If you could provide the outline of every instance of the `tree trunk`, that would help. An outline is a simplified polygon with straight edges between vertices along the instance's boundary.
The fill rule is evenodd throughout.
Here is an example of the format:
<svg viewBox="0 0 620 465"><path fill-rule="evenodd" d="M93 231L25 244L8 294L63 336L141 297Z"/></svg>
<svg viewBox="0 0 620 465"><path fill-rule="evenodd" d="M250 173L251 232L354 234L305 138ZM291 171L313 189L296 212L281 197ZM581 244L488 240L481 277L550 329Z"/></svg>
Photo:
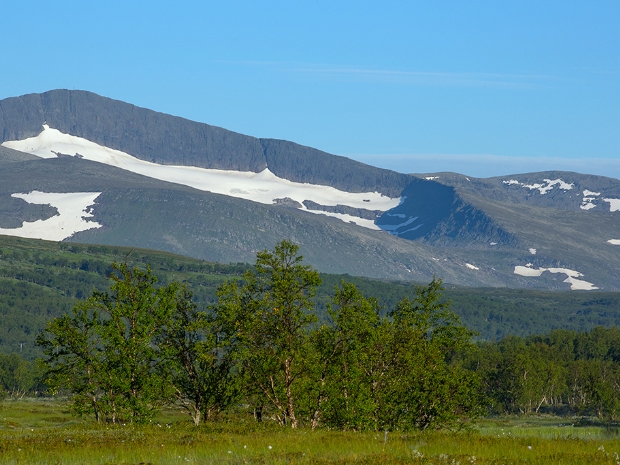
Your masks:
<svg viewBox="0 0 620 465"><path fill-rule="evenodd" d="M201 413L199 409L196 409L194 415L192 415L192 418L195 426L199 426L199 425L201 418Z"/></svg>
<svg viewBox="0 0 620 465"><path fill-rule="evenodd" d="M286 385L287 407L287 415L290 420L292 429L298 429L298 422L295 415L294 408L294 401L291 388L292 380L291 368L292 362L289 357L285 361L285 379Z"/></svg>
<svg viewBox="0 0 620 465"><path fill-rule="evenodd" d="M262 422L262 415L263 405L254 408L254 418L255 418L257 422Z"/></svg>

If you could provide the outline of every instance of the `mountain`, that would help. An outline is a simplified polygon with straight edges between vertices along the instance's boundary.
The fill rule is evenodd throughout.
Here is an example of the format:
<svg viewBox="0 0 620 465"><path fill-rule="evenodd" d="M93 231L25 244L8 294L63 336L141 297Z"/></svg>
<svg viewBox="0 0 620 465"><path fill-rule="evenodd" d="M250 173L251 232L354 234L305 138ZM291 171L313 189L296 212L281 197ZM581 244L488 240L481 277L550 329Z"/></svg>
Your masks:
<svg viewBox="0 0 620 465"><path fill-rule="evenodd" d="M480 180L453 173L413 175L377 168L287 141L260 139L145 109L83 91L59 90L0 100L0 233L52 240L150 248L218 262L252 262L257 251L271 247L284 237L299 243L306 260L321 271L399 280L429 281L435 274L456 285L522 287L546 289L620 290L620 180L565 172L528 173Z"/></svg>
<svg viewBox="0 0 620 465"><path fill-rule="evenodd" d="M40 94L32 94L0 101L0 142L20 140L40 135L43 123L65 134L70 134L131 155L139 159L165 165L179 165L226 170L260 172L267 168L276 175L291 181L331 186L351 192L379 192L396 197L408 183L410 176L369 166L346 158L333 155L286 141L250 137L221 128L160 113L82 91L56 90Z"/></svg>

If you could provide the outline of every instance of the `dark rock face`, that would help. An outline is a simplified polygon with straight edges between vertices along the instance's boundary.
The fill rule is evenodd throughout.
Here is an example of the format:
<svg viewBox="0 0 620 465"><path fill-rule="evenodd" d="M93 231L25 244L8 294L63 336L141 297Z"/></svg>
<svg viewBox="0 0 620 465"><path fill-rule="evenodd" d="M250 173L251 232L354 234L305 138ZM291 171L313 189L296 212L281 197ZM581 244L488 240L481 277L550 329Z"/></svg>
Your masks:
<svg viewBox="0 0 620 465"><path fill-rule="evenodd" d="M401 192L411 181L411 176L371 166L343 157L334 155L287 141L271 139L260 139L261 144L264 150L265 159L270 170L278 176L293 181L332 186L348 192L379 192L392 198L399 197Z"/></svg>
<svg viewBox="0 0 620 465"><path fill-rule="evenodd" d="M284 197L286 198L279 198L273 199L273 203L276 205L286 207L300 209L298 208L302 208L302 205L298 202L288 197Z"/></svg>
<svg viewBox="0 0 620 465"><path fill-rule="evenodd" d="M401 204L385 213L377 220L376 224L401 238L413 240L423 238L430 243L455 246L473 242L488 243L492 242L504 245L515 245L517 241L515 237L507 233L500 227L484 212L465 202L452 186L448 186L437 182L417 178L408 185L402 193L403 199Z"/></svg>
<svg viewBox="0 0 620 465"><path fill-rule="evenodd" d="M303 203L308 210L316 210L336 213L347 214L361 218L375 220L383 214L383 211L377 210L371 210L359 208L356 208L344 205L328 206L322 205L310 200L305 200Z"/></svg>
<svg viewBox="0 0 620 465"><path fill-rule="evenodd" d="M22 199L11 197L10 195L0 194L0 228L10 228L8 229L20 228L24 222L33 222L39 220L45 220L58 214L58 210L54 207L47 205L30 204Z"/></svg>
<svg viewBox="0 0 620 465"><path fill-rule="evenodd" d="M27 161L30 160L36 160L41 159L34 155L14 150L1 146L0 147L0 164L6 163Z"/></svg>
<svg viewBox="0 0 620 465"><path fill-rule="evenodd" d="M144 160L165 164L179 164L209 168L259 172L266 167L259 140L217 127L159 113L83 91L55 90L41 94L32 94L0 101L0 133L3 141L21 139L38 135L44 123L62 132L81 137L111 148L126 152Z"/></svg>
<svg viewBox="0 0 620 465"><path fill-rule="evenodd" d="M172 164L231 170L259 172L268 167L276 175L293 181L327 185L351 192L377 191L395 198L410 181L410 176L369 166L346 158L333 155L286 141L256 138L236 133L225 129L164 114L84 91L54 90L41 94L31 94L0 101L0 142L38 136L44 123L65 133L84 138L104 146L129 153L141 159L162 164Z"/></svg>

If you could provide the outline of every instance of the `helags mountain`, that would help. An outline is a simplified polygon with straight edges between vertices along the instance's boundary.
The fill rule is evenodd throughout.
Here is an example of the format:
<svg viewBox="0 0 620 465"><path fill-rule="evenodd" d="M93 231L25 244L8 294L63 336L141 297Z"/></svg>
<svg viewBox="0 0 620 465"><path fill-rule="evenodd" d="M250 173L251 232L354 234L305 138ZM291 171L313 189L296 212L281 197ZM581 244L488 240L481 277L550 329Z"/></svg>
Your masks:
<svg viewBox="0 0 620 465"><path fill-rule="evenodd" d="M323 272L425 282L436 276L457 285L578 290L620 290L620 180L568 172L543 172L479 179L453 173L405 174L378 168L287 141L256 138L138 107L83 91L58 90L0 100L0 234L51 240L157 249L216 262L253 262L257 251L271 248L284 237L298 243L307 262Z"/></svg>

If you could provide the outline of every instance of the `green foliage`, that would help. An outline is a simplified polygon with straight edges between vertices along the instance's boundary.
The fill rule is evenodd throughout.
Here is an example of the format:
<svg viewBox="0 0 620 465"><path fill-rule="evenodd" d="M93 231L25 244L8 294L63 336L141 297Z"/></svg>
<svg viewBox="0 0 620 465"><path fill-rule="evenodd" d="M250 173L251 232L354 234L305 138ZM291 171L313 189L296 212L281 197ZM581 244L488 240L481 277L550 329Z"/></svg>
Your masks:
<svg viewBox="0 0 620 465"><path fill-rule="evenodd" d="M35 343L36 336L51 319L69 313L78 301L89 297L95 288L106 289L111 262L124 261L130 266L144 267L149 263L162 285L177 281L187 285L199 307L204 308L217 302L217 289L223 282L242 275L249 265L243 264L217 264L166 253L119 247L50 242L4 236L0 236L0 353L17 353L30 361L42 355L41 349ZM620 325L620 293L545 292L541 291L504 289L471 289L448 286L443 293L444 298L452 301L451 310L460 316L464 325L479 332L482 339L495 340L511 334L525 336L544 333L559 328L587 331L597 326ZM394 310L397 304L403 297L410 296L414 288L411 283L382 281L344 275L345 280L354 284L364 295L376 297L382 315ZM321 274L322 283L313 298L316 314L321 322L328 322L327 306L331 301L334 288L339 285L343 276Z"/></svg>
<svg viewBox="0 0 620 465"><path fill-rule="evenodd" d="M543 409L562 410L568 408L571 412L581 414L592 413L601 418L616 419L620 411L620 360L618 356L620 345L620 331L617 327L608 329L598 327L587 333L562 330L556 330L544 335L530 337L525 339L514 336L502 339L496 343L482 343L478 352L472 354L472 364L483 380L485 390L495 412L524 413L539 412Z"/></svg>
<svg viewBox="0 0 620 465"><path fill-rule="evenodd" d="M274 252L258 252L255 267L244 274L244 284L240 286L234 282L222 287L219 292L220 302L217 311L225 326L231 329L234 340L233 350L246 378L248 393L252 393L258 408L268 403L273 408L280 424L290 423L292 428L298 428L299 421L296 415L297 399L297 386L308 371L306 363L310 355L309 328L316 321L311 300L320 281L319 273L302 263L303 258L297 254L299 247L288 241L283 241L276 245Z"/></svg>
<svg viewBox="0 0 620 465"><path fill-rule="evenodd" d="M394 344L398 350L393 377L400 376L400 383L393 383L396 388L391 396L392 409L398 413L397 421L390 424L391 428L409 429L414 426L420 429L431 427L461 426L463 421L470 421L481 414L478 376L464 369L457 360L460 355L471 349L471 339L474 334L462 326L457 315L450 311L448 302L442 300L442 281L434 279L428 286L417 286L414 299L403 299L397 306L393 314L395 329Z"/></svg>
<svg viewBox="0 0 620 465"><path fill-rule="evenodd" d="M336 288L332 304L328 307L333 324L322 327L316 339L315 346L327 364L318 399L318 414L312 419L316 425L320 419L328 426L340 429L351 430L376 429L377 400L374 395L376 388L376 371L381 362L381 355L388 347L389 341L383 340L382 333L384 329L376 299L367 298L352 284L343 281L340 287Z"/></svg>
<svg viewBox="0 0 620 465"><path fill-rule="evenodd" d="M239 381L233 370L234 361L229 349L230 339L225 329L212 315L198 310L190 292L183 288L174 313L157 338L156 342L166 363L162 364L163 376L170 375L170 381L177 401L187 410L196 426L200 423L202 418L211 419L213 415L229 407L239 398Z"/></svg>
<svg viewBox="0 0 620 465"><path fill-rule="evenodd" d="M186 283L191 289L197 301L204 304L214 301L216 288L229 276L242 273L247 265L221 265L159 252L137 250L126 248L49 242L0 236L0 353L16 352L30 360L42 355L41 348L35 344L36 337L51 319L67 314L79 301L88 298L96 288L102 289L107 287L112 261L123 261L132 267L145 267L150 264L163 285L175 281Z"/></svg>
<svg viewBox="0 0 620 465"><path fill-rule="evenodd" d="M53 389L70 391L77 412L94 414L98 420L146 422L167 402L175 402L187 409L196 425L242 403L251 406L256 418L271 418L282 424L355 430L406 430L464 426L482 413L482 406L499 413L574 412L614 420L620 412L620 329L597 327L587 333L558 329L525 338L517 336L472 344L473 333L463 325L438 278L425 286L409 286L352 278L327 292L318 273L304 263L297 246L285 240L272 250L258 253L255 267L247 269L242 280L225 280L229 272L200 262L176 262L173 256L160 255L156 265L164 277L160 286L149 267L145 272L127 265L92 266L100 271L112 271L113 283L109 293L94 292L71 312L53 319L39 339L46 356L49 387ZM0 357L0 389L16 397L40 390L40 377L33 364L15 355ZM556 304L579 301L584 308L593 305L614 306L613 298L579 298L555 296ZM521 305L528 302L527 292L501 291L504 297L512 295ZM43 262L51 257L35 247L24 255ZM76 270L77 261L57 259L57 264ZM79 253L89 252L85 246L61 245ZM365 289L377 290L375 297L366 297ZM202 292L196 299L190 290L197 288ZM50 271L43 267L39 281ZM28 294L28 283L22 282L24 294ZM90 268L86 260L80 267Z"/></svg>
<svg viewBox="0 0 620 465"><path fill-rule="evenodd" d="M377 300L364 297L354 285L345 283L337 290L331 312L335 325L333 331L332 350L336 354L330 392L325 394L323 418L328 426L345 429L404 430L449 427L457 427L481 414L481 399L478 393L478 376L463 368L455 359L456 355L471 347L471 333L462 326L456 316L449 309L449 303L441 300L441 280L434 280L427 286L418 286L415 297L402 299L390 317L380 317Z"/></svg>
<svg viewBox="0 0 620 465"><path fill-rule="evenodd" d="M356 430L408 430L459 426L481 414L478 376L462 367L455 356L470 348L472 333L466 330L442 298L441 280L434 280L427 286L419 286L414 297L401 300L391 316L382 316L376 299L365 297L353 284L342 282L328 308L331 322L317 326L311 297L319 282L318 274L301 263L302 257L297 255L298 247L284 240L273 253L259 252L255 269L246 273L243 284L233 281L221 287L217 314L225 323L234 342L232 349L243 372L246 398L261 412L265 405L281 424L290 423L294 429L303 421L314 429L320 426Z"/></svg>
<svg viewBox="0 0 620 465"><path fill-rule="evenodd" d="M76 306L71 314L52 320L36 341L44 348L48 370L48 384L52 389L67 388L73 393L75 409L80 413L93 413L98 421L104 420L113 422L124 421L147 422L168 399L169 382L158 368L164 360L153 343L158 332L170 320L179 299L179 289L177 283L155 288L156 279L149 268L144 272L136 268L131 269L125 264L113 263L112 284L109 294L95 291L90 298Z"/></svg>
<svg viewBox="0 0 620 465"><path fill-rule="evenodd" d="M42 388L41 383L41 373L38 369L35 363L25 360L15 353L13 354L0 354L0 400L8 396L12 398L23 398L26 394L35 395Z"/></svg>

